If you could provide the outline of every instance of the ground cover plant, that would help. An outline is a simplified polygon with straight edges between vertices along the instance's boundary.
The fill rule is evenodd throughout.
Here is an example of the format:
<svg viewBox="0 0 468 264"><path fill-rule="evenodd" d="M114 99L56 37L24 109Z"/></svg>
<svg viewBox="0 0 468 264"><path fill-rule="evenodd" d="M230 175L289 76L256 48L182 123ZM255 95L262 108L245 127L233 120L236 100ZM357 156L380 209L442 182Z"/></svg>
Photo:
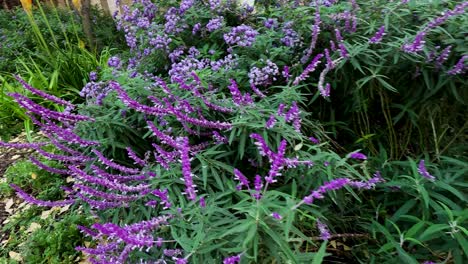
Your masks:
<svg viewBox="0 0 468 264"><path fill-rule="evenodd" d="M468 165L463 135L466 130L466 120L460 120L466 103L466 44L463 33L466 28L468 2L452 1L258 1L254 7L231 1L157 1L140 0L122 8L123 12L117 19L117 29L124 31L131 57L112 56L102 68L89 74L90 81L81 91L84 103L72 103L56 96L47 94L18 79L29 92L49 102L51 107L40 105L20 92L9 94L48 139L32 143L0 143L4 146L33 149L54 164L31 156L31 162L43 170L66 179L58 199L36 197L13 181L9 186L23 199L39 206L70 206L93 217L89 225L81 224L77 227L92 243L75 247L95 263L319 263L324 261L350 263L462 263L467 256L466 176ZM449 103L452 112L444 115Z"/></svg>

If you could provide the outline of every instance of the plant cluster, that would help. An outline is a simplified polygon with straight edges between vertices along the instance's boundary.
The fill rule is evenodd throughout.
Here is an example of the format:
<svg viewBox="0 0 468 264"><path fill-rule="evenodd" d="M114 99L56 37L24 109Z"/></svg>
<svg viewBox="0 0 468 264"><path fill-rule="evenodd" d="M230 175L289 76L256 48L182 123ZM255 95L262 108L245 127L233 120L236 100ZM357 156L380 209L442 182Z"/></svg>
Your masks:
<svg viewBox="0 0 468 264"><path fill-rule="evenodd" d="M355 95L375 94L382 105L384 126L394 124L384 97L401 90L387 81L387 75L409 69L439 74L442 87L459 86L466 68L463 44L436 49L429 40L433 32L467 19L463 12L468 6L468 2L453 1L430 5L435 10L445 10L443 15L410 1L314 1L306 5L297 1L259 1L256 6L240 5L233 1L159 1L140 0L122 8L117 27L124 32L131 57L112 56L100 70L90 73L90 80L81 91L85 103L77 104L43 92L22 81L23 87L55 108L45 106L20 93L9 94L49 140L32 143L0 143L2 147L33 148L39 155L56 162L56 167L33 158L32 162L45 171L74 179L64 186L61 200L39 200L14 183L10 185L20 197L36 205L49 207L79 205L96 218L91 225L77 227L94 243L76 247L96 263L238 263L261 262L321 263L324 259L344 261L406 263L450 261L462 264L468 252L466 237L467 214L463 178L468 162L436 154L441 166L433 166L429 153L410 153L413 157L401 162L393 151L387 156L386 147L392 148L397 141L381 141L378 157L371 156L373 145L363 144L358 147L339 137L338 131L327 132L328 125L321 119L324 109L333 110L336 103L353 109L349 101ZM437 91L424 91L417 97L436 96ZM370 127L369 113L359 117ZM455 87L451 94L465 103ZM459 39L461 33L452 28L449 32ZM354 80L360 74L345 76L358 71L366 77ZM405 27L393 28L394 19ZM384 135L395 140L394 131ZM394 82L403 85L409 80L402 79ZM327 247L333 244L335 255Z"/></svg>
<svg viewBox="0 0 468 264"><path fill-rule="evenodd" d="M72 101L79 100L78 93L88 81L88 73L101 66L101 60L105 62L111 51L105 47L113 44L113 48L122 48L123 35L116 31L112 18L103 14L97 9L92 9L94 31L98 46L87 49L85 45L86 39L83 34L79 16L70 10L47 5L43 6L38 3L37 8L26 13L23 9L0 10L0 38L2 42L0 46L0 83L2 92L0 96L0 119L2 123L0 127L0 137L7 137L17 133L18 120L24 121L26 130L31 130L30 122L23 110L17 107L5 94L9 92L25 92L15 80L13 74L19 75L29 83L47 92Z"/></svg>

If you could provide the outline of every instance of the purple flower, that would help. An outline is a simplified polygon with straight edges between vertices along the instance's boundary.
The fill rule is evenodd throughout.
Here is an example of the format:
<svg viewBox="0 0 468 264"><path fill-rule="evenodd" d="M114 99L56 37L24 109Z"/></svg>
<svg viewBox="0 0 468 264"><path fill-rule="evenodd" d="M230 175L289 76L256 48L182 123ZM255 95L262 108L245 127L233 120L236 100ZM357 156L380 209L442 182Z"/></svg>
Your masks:
<svg viewBox="0 0 468 264"><path fill-rule="evenodd" d="M256 175L254 182L254 185L255 193L251 195L257 200L261 199L262 196L261 193L263 186L262 177L260 175Z"/></svg>
<svg viewBox="0 0 468 264"><path fill-rule="evenodd" d="M199 201L199 204L201 208L205 208L206 206L206 202L204 198L205 197L201 197Z"/></svg>
<svg viewBox="0 0 468 264"><path fill-rule="evenodd" d="M408 53L415 53L421 51L424 46L425 42L424 40L426 33L427 32L423 31L417 34L413 42L405 44L402 48L403 50L404 51Z"/></svg>
<svg viewBox="0 0 468 264"><path fill-rule="evenodd" d="M201 23L197 23L193 26L192 30L192 34L195 35L196 33L200 31L201 27Z"/></svg>
<svg viewBox="0 0 468 264"><path fill-rule="evenodd" d="M89 77L90 81L94 81L93 82L97 81L98 77L98 76L97 72L93 71L91 73L90 71Z"/></svg>
<svg viewBox="0 0 468 264"><path fill-rule="evenodd" d="M277 212L273 212L271 215L274 219L281 220L282 218L282 216L278 213Z"/></svg>
<svg viewBox="0 0 468 264"><path fill-rule="evenodd" d="M368 157L364 154L359 152L355 152L348 154L348 157L353 159L357 159L366 160L367 158Z"/></svg>
<svg viewBox="0 0 468 264"><path fill-rule="evenodd" d="M320 235L320 238L323 240L328 240L332 237L331 236L330 232L326 224L322 223L318 218L317 221L317 227L319 231Z"/></svg>
<svg viewBox="0 0 468 264"><path fill-rule="evenodd" d="M228 143L228 139L224 136L219 133L220 132L214 131L213 132L213 139L214 139L216 144L226 144Z"/></svg>
<svg viewBox="0 0 468 264"><path fill-rule="evenodd" d="M241 25L230 29L232 30L228 33L224 34L224 38L225 42L229 45L237 45L241 47L248 47L252 45L255 41L256 36L260 33L251 27L246 25Z"/></svg>
<svg viewBox="0 0 468 264"><path fill-rule="evenodd" d="M339 43L343 42L343 38L339 29L335 29L335 33L336 41Z"/></svg>
<svg viewBox="0 0 468 264"><path fill-rule="evenodd" d="M235 80L231 79L230 82L231 83L228 87L231 93L234 104L238 105L246 105L251 104L254 102L253 101L248 93L247 93L244 95L241 93Z"/></svg>
<svg viewBox="0 0 468 264"><path fill-rule="evenodd" d="M326 83L325 88L321 87L319 87L319 91L323 98L324 97L329 97L330 95L331 86L330 83Z"/></svg>
<svg viewBox="0 0 468 264"><path fill-rule="evenodd" d="M418 173L423 177L431 181L435 181L436 178L428 172L425 166L425 162L424 160L420 160L418 167Z"/></svg>
<svg viewBox="0 0 468 264"><path fill-rule="evenodd" d="M291 76L290 71L289 73L289 68L288 66L284 66L283 69L282 74L284 78L286 78L287 81L289 81L289 79Z"/></svg>
<svg viewBox="0 0 468 264"><path fill-rule="evenodd" d="M136 153L129 147L126 148L126 149L129 157L134 160L134 164L137 164L141 166L145 166L146 165L146 161L138 157Z"/></svg>
<svg viewBox="0 0 468 264"><path fill-rule="evenodd" d="M265 19L264 26L269 29L273 29L277 27L278 26L278 22L277 19L273 18L270 18L266 20Z"/></svg>
<svg viewBox="0 0 468 264"><path fill-rule="evenodd" d="M172 259L175 260L175 264L187 264L188 262L188 260L184 258L179 258L176 257Z"/></svg>
<svg viewBox="0 0 468 264"><path fill-rule="evenodd" d="M320 53L316 55L312 61L304 70L301 74L302 75L297 76L293 83L293 85L298 85L299 83L307 78L311 72L315 71L316 67L320 64L321 61L319 60L324 56L322 55L324 54Z"/></svg>
<svg viewBox="0 0 468 264"><path fill-rule="evenodd" d="M30 91L34 94L39 96L49 101L59 104L64 105L70 108L70 109L74 109L75 106L71 103L55 96L48 94L40 90L36 89L27 83L22 79L19 76L15 75L16 80L21 83L24 88Z"/></svg>
<svg viewBox="0 0 468 264"><path fill-rule="evenodd" d="M381 42L385 33L385 26L381 26L379 29L372 38L370 38L369 42L373 44L376 44Z"/></svg>
<svg viewBox="0 0 468 264"><path fill-rule="evenodd" d="M247 187L248 190L249 188L249 181L238 169L234 169L234 175L235 175L234 179L239 181L239 183L236 187L237 190L241 190L243 186Z"/></svg>
<svg viewBox="0 0 468 264"><path fill-rule="evenodd" d="M97 157L101 163L105 165L114 169L120 170L121 172L130 173L138 173L141 171L138 169L130 168L116 163L111 160L107 159L102 153L95 149L91 151L97 156Z"/></svg>
<svg viewBox="0 0 468 264"><path fill-rule="evenodd" d="M194 5L194 0L182 0L180 4L179 9L180 14L183 14L184 13Z"/></svg>
<svg viewBox="0 0 468 264"><path fill-rule="evenodd" d="M225 258L223 261L223 264L236 264L240 262L241 258L240 254L238 255L237 255Z"/></svg>
<svg viewBox="0 0 468 264"><path fill-rule="evenodd" d="M448 58L451 52L452 46L450 45L448 46L440 52L439 56L435 59L437 69L438 67L439 69Z"/></svg>
<svg viewBox="0 0 468 264"><path fill-rule="evenodd" d="M265 156L270 157L274 154L272 150L270 149L261 135L254 133L253 133L249 136L257 142L253 143L256 145L259 151L259 153L261 156Z"/></svg>
<svg viewBox="0 0 468 264"><path fill-rule="evenodd" d="M110 57L108 61L108 65L109 67L118 68L116 69L120 68L120 66L121 62L119 57L115 56L111 57Z"/></svg>
<svg viewBox="0 0 468 264"><path fill-rule="evenodd" d="M324 198L324 194L329 191L336 190L340 189L347 185L350 181L349 179L345 178L339 178L328 182L327 182L316 190L312 191L311 194L303 198L303 203L307 204L311 204L313 203L315 199L322 199Z"/></svg>
<svg viewBox="0 0 468 264"><path fill-rule="evenodd" d="M284 167L285 161L286 160L284 156L285 155L286 147L286 140L282 140L278 148L278 153L276 153L270 156L269 157L271 163L270 170L268 174L269 175L265 177L265 181L268 183L274 183L277 181L275 178L282 175L280 172Z"/></svg>
<svg viewBox="0 0 468 264"><path fill-rule="evenodd" d="M281 38L281 42L286 46L289 47L293 47L297 45L301 42L300 39L299 35L293 28L293 22L291 21L289 21L285 23L282 29L284 35L285 36Z"/></svg>
<svg viewBox="0 0 468 264"><path fill-rule="evenodd" d="M267 122L266 123L265 127L266 129L270 129L273 128L277 121L275 116L274 115L270 115L270 116Z"/></svg>
<svg viewBox="0 0 468 264"><path fill-rule="evenodd" d="M168 191L167 189L161 190L155 189L157 190L152 191L151 193L156 196L162 201L159 203L163 205L163 209L167 209L171 207L172 205L169 201Z"/></svg>
<svg viewBox="0 0 468 264"><path fill-rule="evenodd" d="M310 138L309 136L309 140L315 144L320 144L320 140L316 138L311 136Z"/></svg>
<svg viewBox="0 0 468 264"><path fill-rule="evenodd" d="M339 43L338 45L340 52L341 57L346 59L347 57L348 59L348 52L344 44L343 43Z"/></svg>
<svg viewBox="0 0 468 264"><path fill-rule="evenodd" d="M10 187L13 188L16 192L18 196L19 196L27 202L30 203L40 206L46 207L63 206L75 203L75 200L71 199L62 201L47 201L39 200L31 196L22 190L21 188L14 184L10 184Z"/></svg>
<svg viewBox="0 0 468 264"><path fill-rule="evenodd" d="M315 15L314 24L312 28L312 34L311 43L307 52L306 55L301 58L301 63L306 63L309 59L311 55L312 55L316 45L319 33L320 33L320 27L321 21L319 9L318 7L315 12Z"/></svg>
<svg viewBox="0 0 468 264"><path fill-rule="evenodd" d="M468 68L468 65L465 65L465 61L468 61L468 55L463 55L460 59L447 73L447 74L452 75L456 75L464 73Z"/></svg>
<svg viewBox="0 0 468 264"><path fill-rule="evenodd" d="M193 201L196 200L196 194L197 190L194 188L196 187L194 183L193 182L193 176L194 176L191 171L191 169L189 153L190 149L188 137L184 137L179 140L179 145L178 149L180 154L181 159L182 169L183 180L185 184L186 188L184 193L187 197L188 199Z"/></svg>
<svg viewBox="0 0 468 264"><path fill-rule="evenodd" d="M221 4L221 0L209 0L210 9L213 10L215 10L219 8Z"/></svg>
<svg viewBox="0 0 468 264"><path fill-rule="evenodd" d="M224 17L220 16L219 16L210 20L206 26L207 30L210 32L212 32L216 30L221 28L224 24Z"/></svg>
<svg viewBox="0 0 468 264"><path fill-rule="evenodd" d="M265 67L261 68L253 67L250 71L248 75L250 84L256 86L265 86L269 85L274 81L276 80L275 76L279 75L279 69L277 65L268 59L266 63L267 64Z"/></svg>

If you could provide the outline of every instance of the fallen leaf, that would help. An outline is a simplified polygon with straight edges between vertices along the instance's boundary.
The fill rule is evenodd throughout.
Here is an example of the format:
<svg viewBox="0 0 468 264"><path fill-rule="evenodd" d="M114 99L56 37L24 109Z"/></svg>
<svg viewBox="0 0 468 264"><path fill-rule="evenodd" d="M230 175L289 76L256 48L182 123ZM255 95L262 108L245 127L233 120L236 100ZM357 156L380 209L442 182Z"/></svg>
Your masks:
<svg viewBox="0 0 468 264"><path fill-rule="evenodd" d="M67 205L60 208L60 214L64 213L64 212L68 211L71 206L70 204Z"/></svg>
<svg viewBox="0 0 468 264"><path fill-rule="evenodd" d="M333 241L330 241L330 245L335 249L336 249L337 244L335 240L331 240Z"/></svg>
<svg viewBox="0 0 468 264"><path fill-rule="evenodd" d="M296 151L298 151L304 146L302 145L304 144L300 143L294 147L295 152Z"/></svg>
<svg viewBox="0 0 468 264"><path fill-rule="evenodd" d="M19 262L23 260L21 255L19 253L12 251L10 251L9 254L10 258L14 260L19 261Z"/></svg>
<svg viewBox="0 0 468 264"><path fill-rule="evenodd" d="M11 207L14 203L13 199L11 197L10 200L9 198L5 204L5 211L9 213L10 214L14 213L13 212L13 208L12 210Z"/></svg>
<svg viewBox="0 0 468 264"><path fill-rule="evenodd" d="M53 211L51 208L50 210L46 210L41 212L41 214L40 218L43 220L48 218L49 216Z"/></svg>
<svg viewBox="0 0 468 264"><path fill-rule="evenodd" d="M26 233L31 233L41 228L41 225L37 223L33 222L34 223L31 223L29 227L26 231Z"/></svg>

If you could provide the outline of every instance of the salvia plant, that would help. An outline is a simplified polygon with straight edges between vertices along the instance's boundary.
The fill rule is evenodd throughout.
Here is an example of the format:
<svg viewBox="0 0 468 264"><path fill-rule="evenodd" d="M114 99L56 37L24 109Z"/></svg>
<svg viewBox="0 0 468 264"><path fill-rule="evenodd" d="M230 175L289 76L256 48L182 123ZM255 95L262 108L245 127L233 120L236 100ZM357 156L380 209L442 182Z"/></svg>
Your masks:
<svg viewBox="0 0 468 264"><path fill-rule="evenodd" d="M357 58L360 46L371 54L393 51L403 57L420 58L432 50L425 45L433 30L464 15L467 2L448 2L444 13L428 20L418 31L413 25L403 35L391 29L392 18L384 13L406 12L414 1L393 1L387 9L376 4L383 19L373 18L370 28L363 16L372 5L351 1L259 1L254 7L234 1L162 1L136 0L129 6L124 5L120 14L115 14L118 28L123 31L132 56L128 60L118 56L110 57L106 67L90 74L90 80L80 93L86 102L77 105L38 90L17 77L26 90L58 107L50 109L19 93L9 94L19 104L48 140L34 143L0 143L0 146L34 149L38 155L57 162L60 166L51 167L32 156L31 162L46 171L72 178L69 186L63 186L63 201L46 201L37 199L15 185L10 185L21 198L40 206L82 206L95 221L92 225L78 227L93 243L75 248L89 256L91 263L320 263L325 259L334 257L363 262L409 263L451 261L462 263L468 252L466 241L466 197L457 189L467 164L462 161L446 160L447 173L442 175L429 157L399 161L373 159L367 149L346 150L333 141L320 123L313 118L312 102L327 103L332 100L340 81L333 78L349 64L362 70ZM432 67L441 74L458 78L467 68L463 49L454 45L434 53ZM390 89L383 75L375 72L365 82L376 82ZM327 245L354 247L335 257Z"/></svg>

